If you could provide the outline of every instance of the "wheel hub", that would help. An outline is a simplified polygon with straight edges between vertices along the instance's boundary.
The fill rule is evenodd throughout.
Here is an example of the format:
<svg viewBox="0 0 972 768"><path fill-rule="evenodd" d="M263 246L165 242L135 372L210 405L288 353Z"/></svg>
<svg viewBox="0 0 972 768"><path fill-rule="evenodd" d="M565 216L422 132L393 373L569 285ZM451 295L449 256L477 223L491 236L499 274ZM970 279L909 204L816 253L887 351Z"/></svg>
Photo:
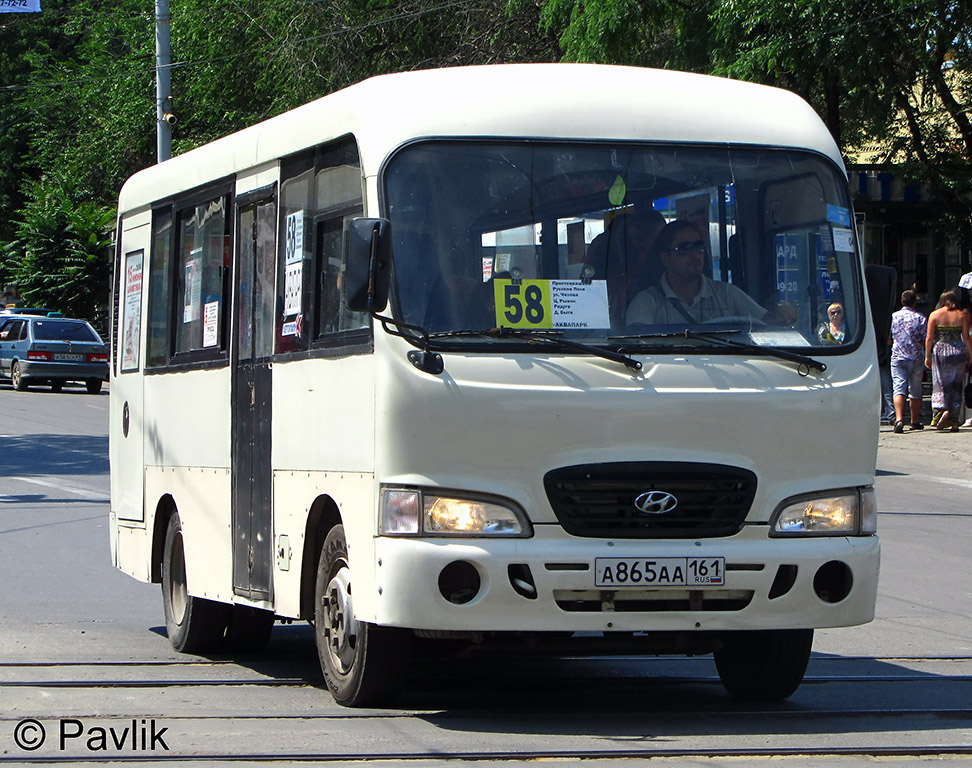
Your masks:
<svg viewBox="0 0 972 768"><path fill-rule="evenodd" d="M345 565L332 578L322 596L322 606L324 613L324 625L322 629L329 654L335 667L345 673L349 671L353 665L357 635L357 623L353 617L353 612L349 570Z"/></svg>
<svg viewBox="0 0 972 768"><path fill-rule="evenodd" d="M179 625L183 623L188 603L188 594L186 585L185 566L183 547L181 532L175 537L171 556L169 594L170 604L175 622Z"/></svg>

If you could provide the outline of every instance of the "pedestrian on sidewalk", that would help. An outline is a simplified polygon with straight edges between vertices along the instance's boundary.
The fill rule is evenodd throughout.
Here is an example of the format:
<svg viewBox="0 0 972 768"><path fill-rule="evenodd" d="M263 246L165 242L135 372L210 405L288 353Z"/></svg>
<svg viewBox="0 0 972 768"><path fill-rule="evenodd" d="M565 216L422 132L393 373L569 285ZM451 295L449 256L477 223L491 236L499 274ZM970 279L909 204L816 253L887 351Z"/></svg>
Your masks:
<svg viewBox="0 0 972 768"><path fill-rule="evenodd" d="M958 431L959 424L958 420L962 405L965 374L972 359L972 339L970 335L970 313L961 309L959 298L954 291L948 290L942 293L937 306L928 319L925 347L925 365L932 369L933 390L932 399L933 416L932 424L941 430Z"/></svg>
<svg viewBox="0 0 972 768"><path fill-rule="evenodd" d="M891 370L893 386L893 398L895 414L894 433L901 433L905 429L903 420L905 401L910 400L910 429L919 431L924 426L919 422L922 403L922 381L925 369L925 342L927 335L927 319L915 309L917 297L913 290L904 290L900 298L902 308L892 314L891 325L892 346L891 355Z"/></svg>

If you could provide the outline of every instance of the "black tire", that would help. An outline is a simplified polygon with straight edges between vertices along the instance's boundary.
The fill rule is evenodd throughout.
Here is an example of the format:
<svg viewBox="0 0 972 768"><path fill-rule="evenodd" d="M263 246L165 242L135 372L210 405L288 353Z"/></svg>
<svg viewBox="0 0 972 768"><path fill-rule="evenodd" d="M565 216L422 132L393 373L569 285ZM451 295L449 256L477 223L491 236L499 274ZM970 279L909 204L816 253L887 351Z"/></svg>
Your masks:
<svg viewBox="0 0 972 768"><path fill-rule="evenodd" d="M29 385L27 379L23 376L21 363L18 361L13 361L11 369L11 380L13 387L16 391L26 391Z"/></svg>
<svg viewBox="0 0 972 768"><path fill-rule="evenodd" d="M734 698L747 701L777 701L785 699L794 693L802 682L810 656L813 638L813 629L773 630L728 632L722 636L723 647L714 653L715 663L721 680L727 692Z"/></svg>
<svg viewBox="0 0 972 768"><path fill-rule="evenodd" d="M52 391L56 393L61 392L64 386L65 382L62 380L55 379L50 381L50 387Z"/></svg>
<svg viewBox="0 0 972 768"><path fill-rule="evenodd" d="M189 595L187 590L185 560L181 521L176 511L169 520L164 543L162 570L162 582L163 604L168 636L173 647L178 651L188 653L203 653L217 649L222 642L228 622L230 606Z"/></svg>
<svg viewBox="0 0 972 768"><path fill-rule="evenodd" d="M103 383L101 379L88 379L85 381L86 391L90 394L96 394L100 393Z"/></svg>
<svg viewBox="0 0 972 768"><path fill-rule="evenodd" d="M265 649L270 639L275 620L275 614L271 611L261 610L247 606L235 605L231 609L226 635L227 646L230 651L254 655L262 653Z"/></svg>
<svg viewBox="0 0 972 768"><path fill-rule="evenodd" d="M316 578L314 626L319 659L326 683L336 702L349 707L381 706L392 702L401 692L408 664L410 631L360 622L354 618L351 600L351 576L343 527L339 525L331 529L326 538L320 555Z"/></svg>

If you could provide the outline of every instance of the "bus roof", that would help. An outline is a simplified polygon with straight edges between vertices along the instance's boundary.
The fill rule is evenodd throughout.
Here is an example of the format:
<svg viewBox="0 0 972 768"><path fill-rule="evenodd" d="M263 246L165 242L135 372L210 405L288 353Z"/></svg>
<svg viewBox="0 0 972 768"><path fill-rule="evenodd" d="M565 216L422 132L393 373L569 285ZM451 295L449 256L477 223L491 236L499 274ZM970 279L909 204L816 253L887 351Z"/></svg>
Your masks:
<svg viewBox="0 0 972 768"><path fill-rule="evenodd" d="M838 148L820 118L804 100L788 91L745 82L674 71L604 65L561 64L515 64L435 69L376 76L137 173L121 188L120 213L143 207L154 201L351 133L357 137L364 173L372 177L389 153L408 140L432 136L481 136L571 139L638 140L750 144L812 149L828 156L843 168Z"/></svg>

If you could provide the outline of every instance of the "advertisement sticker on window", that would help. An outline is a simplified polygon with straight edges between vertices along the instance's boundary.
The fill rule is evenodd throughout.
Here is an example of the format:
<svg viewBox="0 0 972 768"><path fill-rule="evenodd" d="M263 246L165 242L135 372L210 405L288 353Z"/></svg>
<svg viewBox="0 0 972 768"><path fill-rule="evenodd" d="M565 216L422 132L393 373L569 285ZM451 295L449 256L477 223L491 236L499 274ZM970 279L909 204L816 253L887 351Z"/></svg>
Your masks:
<svg viewBox="0 0 972 768"><path fill-rule="evenodd" d="M121 371L138 370L139 360L139 348L142 284L143 251L140 250L126 255L125 272L125 287L123 313L123 327Z"/></svg>

